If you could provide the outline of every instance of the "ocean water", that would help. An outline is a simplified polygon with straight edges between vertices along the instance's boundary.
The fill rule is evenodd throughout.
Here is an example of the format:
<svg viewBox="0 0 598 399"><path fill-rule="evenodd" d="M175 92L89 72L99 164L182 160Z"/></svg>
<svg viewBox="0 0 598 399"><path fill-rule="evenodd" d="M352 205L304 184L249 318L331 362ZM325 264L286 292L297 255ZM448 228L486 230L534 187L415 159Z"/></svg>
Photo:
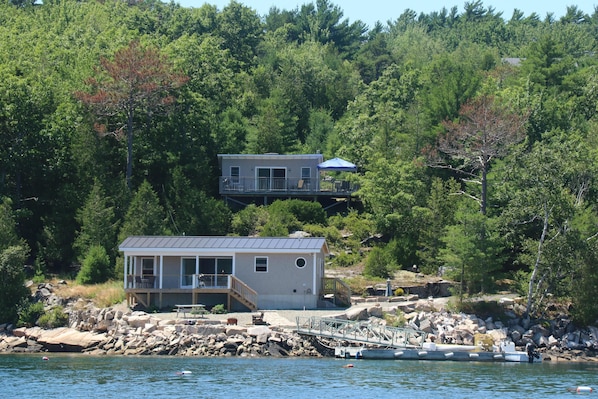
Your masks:
<svg viewBox="0 0 598 399"><path fill-rule="evenodd" d="M580 364L546 362L542 364L447 362L386 360L361 360L286 358L205 358L183 357L100 357L78 354L50 354L48 360L43 360L41 355L0 355L0 398L251 398L429 398L442 399L491 398L564 398L578 395L567 390L581 386L598 387L598 365L590 363ZM596 392L586 396L598 396ZM191 372L181 375L181 371Z"/></svg>

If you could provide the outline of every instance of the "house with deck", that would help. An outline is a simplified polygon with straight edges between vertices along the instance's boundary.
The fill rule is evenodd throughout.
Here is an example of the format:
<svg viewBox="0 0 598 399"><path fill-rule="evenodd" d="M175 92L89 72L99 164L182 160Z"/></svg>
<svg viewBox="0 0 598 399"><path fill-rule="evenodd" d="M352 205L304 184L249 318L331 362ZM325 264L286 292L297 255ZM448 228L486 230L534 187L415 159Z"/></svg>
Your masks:
<svg viewBox="0 0 598 399"><path fill-rule="evenodd" d="M267 205L275 200L296 198L321 202L324 208L328 208L342 204L349 204L358 189L357 185L349 180L338 176L345 172L356 172L356 165L338 158L324 161L322 154L293 154L287 155L271 153L268 154L219 154L218 159L221 172L219 183L219 193L229 205L243 207L251 203Z"/></svg>
<svg viewBox="0 0 598 399"><path fill-rule="evenodd" d="M180 304L204 304L208 309L217 304L224 304L229 311L238 311L264 309L313 309L323 306L325 300L340 304L349 302L350 289L339 280L325 277L324 272L325 258L330 253L325 238L251 237L211 236L130 236L120 244L119 249L124 255L124 284L128 305L133 306L164 308Z"/></svg>

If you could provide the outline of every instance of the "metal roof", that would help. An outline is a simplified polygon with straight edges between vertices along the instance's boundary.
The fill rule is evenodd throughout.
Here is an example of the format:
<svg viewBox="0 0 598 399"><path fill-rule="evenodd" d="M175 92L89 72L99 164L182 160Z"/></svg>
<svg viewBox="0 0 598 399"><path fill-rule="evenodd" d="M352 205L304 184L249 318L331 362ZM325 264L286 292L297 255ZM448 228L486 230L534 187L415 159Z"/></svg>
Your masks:
<svg viewBox="0 0 598 399"><path fill-rule="evenodd" d="M273 237L246 237L224 236L130 236L120 244L119 250L125 252L144 250L171 252L178 250L185 251L213 250L214 251L225 250L229 252L281 252L285 251L306 252L311 252L323 250L327 254L328 248L324 237L305 238Z"/></svg>
<svg viewBox="0 0 598 399"><path fill-rule="evenodd" d="M271 159L275 160L304 159L314 159L318 160L323 161L323 154L287 154L267 153L265 154L219 154L216 156L220 159L224 158L235 159Z"/></svg>

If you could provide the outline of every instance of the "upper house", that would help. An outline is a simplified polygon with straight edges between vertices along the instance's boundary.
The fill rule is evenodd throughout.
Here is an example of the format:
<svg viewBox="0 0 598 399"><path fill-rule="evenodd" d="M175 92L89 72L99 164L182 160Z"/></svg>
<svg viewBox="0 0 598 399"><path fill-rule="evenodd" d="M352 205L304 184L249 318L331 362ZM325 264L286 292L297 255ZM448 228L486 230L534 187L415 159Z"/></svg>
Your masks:
<svg viewBox="0 0 598 399"><path fill-rule="evenodd" d="M231 205L235 204L243 206L253 203L267 205L278 199L285 199L296 198L317 201L327 208L343 202L348 203L351 199L358 187L348 180L341 178L338 172L356 172L356 166L339 158L335 158L325 162L321 154L300 154L286 155L271 153L269 154L219 154L218 158L221 171L219 183L219 194Z"/></svg>

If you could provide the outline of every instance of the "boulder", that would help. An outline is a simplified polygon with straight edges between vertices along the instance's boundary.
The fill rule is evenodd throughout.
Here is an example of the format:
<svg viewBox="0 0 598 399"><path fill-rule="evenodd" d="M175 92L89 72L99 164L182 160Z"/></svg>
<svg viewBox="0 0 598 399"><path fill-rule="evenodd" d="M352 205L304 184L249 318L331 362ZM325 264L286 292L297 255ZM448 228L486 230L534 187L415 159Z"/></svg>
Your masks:
<svg viewBox="0 0 598 399"><path fill-rule="evenodd" d="M44 348L50 351L81 351L95 346L106 339L105 334L97 334L89 332L82 332L66 327L48 330L44 330L36 342L44 346Z"/></svg>
<svg viewBox="0 0 598 399"><path fill-rule="evenodd" d="M350 320L356 321L363 320L367 320L369 317L367 308L357 308L353 309L349 309L346 313L347 319Z"/></svg>

